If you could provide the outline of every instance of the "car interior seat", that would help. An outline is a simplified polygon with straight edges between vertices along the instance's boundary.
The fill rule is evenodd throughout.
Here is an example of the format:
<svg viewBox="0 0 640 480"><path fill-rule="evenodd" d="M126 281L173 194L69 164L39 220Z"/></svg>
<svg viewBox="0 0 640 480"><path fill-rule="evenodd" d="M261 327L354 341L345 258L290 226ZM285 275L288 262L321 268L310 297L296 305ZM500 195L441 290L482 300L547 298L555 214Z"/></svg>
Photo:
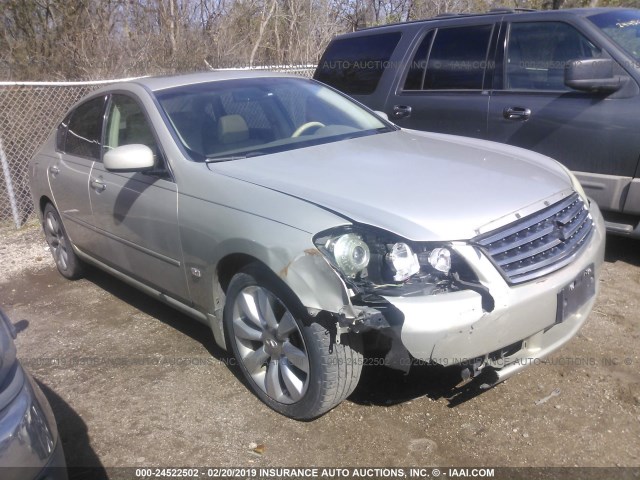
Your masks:
<svg viewBox="0 0 640 480"><path fill-rule="evenodd" d="M217 141L215 145L212 145L213 153L237 150L250 147L261 143L260 141L250 138L250 133L249 128L245 120L241 115L235 114L221 116L218 120L216 128L217 130Z"/></svg>

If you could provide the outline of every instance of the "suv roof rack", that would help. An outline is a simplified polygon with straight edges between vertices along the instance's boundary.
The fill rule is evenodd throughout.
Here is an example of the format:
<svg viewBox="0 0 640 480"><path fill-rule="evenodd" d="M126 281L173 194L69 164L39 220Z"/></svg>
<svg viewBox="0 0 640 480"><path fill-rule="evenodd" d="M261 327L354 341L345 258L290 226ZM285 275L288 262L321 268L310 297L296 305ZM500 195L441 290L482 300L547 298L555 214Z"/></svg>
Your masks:
<svg viewBox="0 0 640 480"><path fill-rule="evenodd" d="M489 13L519 13L536 12L537 10L538 9L526 8L494 8L489 10Z"/></svg>
<svg viewBox="0 0 640 480"><path fill-rule="evenodd" d="M536 9L526 8L491 8L488 12L482 13L466 13L446 12L438 14L431 18L461 17L468 16L474 16L491 15L511 13L519 13L536 12Z"/></svg>
<svg viewBox="0 0 640 480"><path fill-rule="evenodd" d="M537 9L523 8L494 8L486 12L480 13L476 12L472 13L463 13L447 12L438 14L432 17L407 21L405 22L396 22L388 24L378 25L367 27L361 27L356 29L356 31L369 30L406 24L421 23L419 22L431 21L443 18L476 17L486 15L494 15L514 13L526 13L537 12Z"/></svg>

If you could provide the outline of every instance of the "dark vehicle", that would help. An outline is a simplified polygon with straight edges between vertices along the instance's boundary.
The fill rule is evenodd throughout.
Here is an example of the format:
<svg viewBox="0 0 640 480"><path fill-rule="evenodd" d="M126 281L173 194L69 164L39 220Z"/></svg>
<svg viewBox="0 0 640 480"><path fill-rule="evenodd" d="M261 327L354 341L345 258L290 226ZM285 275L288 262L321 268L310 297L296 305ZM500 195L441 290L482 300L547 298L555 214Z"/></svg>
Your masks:
<svg viewBox="0 0 640 480"><path fill-rule="evenodd" d="M575 172L588 195L600 205L610 232L640 237L640 114L640 10L592 8L548 11L497 10L487 14L442 16L427 20L371 28L336 37L328 46L313 77L346 93L372 108L384 112L401 127L482 138L525 148L553 157Z"/></svg>

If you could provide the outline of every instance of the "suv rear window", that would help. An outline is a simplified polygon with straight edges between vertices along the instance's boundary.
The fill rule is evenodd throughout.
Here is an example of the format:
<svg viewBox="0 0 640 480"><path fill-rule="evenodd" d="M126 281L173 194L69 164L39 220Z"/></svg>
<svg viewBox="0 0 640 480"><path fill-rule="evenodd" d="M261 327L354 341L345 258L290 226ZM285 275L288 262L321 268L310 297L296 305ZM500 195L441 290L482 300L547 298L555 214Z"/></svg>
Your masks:
<svg viewBox="0 0 640 480"><path fill-rule="evenodd" d="M401 32L392 32L383 34L341 39L335 41L330 44L324 54L315 73L314 78L335 88L347 94L355 94L366 95L374 92L385 69L389 64L391 56L401 37Z"/></svg>

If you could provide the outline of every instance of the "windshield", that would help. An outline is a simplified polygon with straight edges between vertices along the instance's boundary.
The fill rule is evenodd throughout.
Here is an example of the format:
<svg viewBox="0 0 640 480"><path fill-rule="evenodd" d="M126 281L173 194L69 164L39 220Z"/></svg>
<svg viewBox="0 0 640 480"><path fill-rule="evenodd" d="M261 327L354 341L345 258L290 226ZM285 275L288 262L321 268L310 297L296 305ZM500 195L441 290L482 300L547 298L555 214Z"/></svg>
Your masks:
<svg viewBox="0 0 640 480"><path fill-rule="evenodd" d="M599 14L588 17L590 21L598 27L608 36L637 60L640 61L640 11L634 10L619 10Z"/></svg>
<svg viewBox="0 0 640 480"><path fill-rule="evenodd" d="M192 158L197 161L225 161L277 152L394 130L392 126L384 122L344 96L316 82L305 79L278 77L257 77L187 85L157 92L156 96L178 139Z"/></svg>

